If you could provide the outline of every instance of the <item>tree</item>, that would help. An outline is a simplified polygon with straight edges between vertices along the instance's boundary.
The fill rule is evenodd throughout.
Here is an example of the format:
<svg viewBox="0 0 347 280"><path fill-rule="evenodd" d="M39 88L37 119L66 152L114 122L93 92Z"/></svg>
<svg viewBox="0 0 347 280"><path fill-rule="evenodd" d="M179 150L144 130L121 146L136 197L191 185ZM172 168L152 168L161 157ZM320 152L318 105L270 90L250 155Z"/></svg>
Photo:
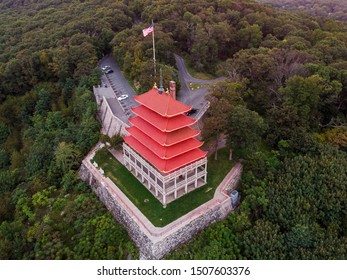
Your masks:
<svg viewBox="0 0 347 280"><path fill-rule="evenodd" d="M35 113L40 115L44 116L50 111L51 107L51 98L50 93L46 90L45 89L41 89L38 93L38 99L35 108Z"/></svg>
<svg viewBox="0 0 347 280"><path fill-rule="evenodd" d="M261 29L258 24L253 24L255 25L248 26L239 30L237 33L237 40L241 49L251 48L255 48L259 47L260 44L263 36Z"/></svg>
<svg viewBox="0 0 347 280"><path fill-rule="evenodd" d="M268 207L266 214L269 220L280 225L283 230L290 230L297 225L312 225L314 222L324 228L333 227L337 229L341 234L344 229L345 218L344 207L342 201L346 200L347 178L347 158L345 153L328 146L322 146L317 155L298 155L293 158L288 158L284 163L283 168L276 178L270 180L268 184L268 198L271 202Z"/></svg>
<svg viewBox="0 0 347 280"><path fill-rule="evenodd" d="M322 228L321 228L316 224L310 225L306 225L296 224L286 235L285 240L288 251L291 259L297 259L295 258L304 259L311 259L312 257L310 251L315 248L319 246L323 243L324 232Z"/></svg>
<svg viewBox="0 0 347 280"><path fill-rule="evenodd" d="M217 152L220 135L226 129L227 123L227 118L224 116L228 115L232 108L238 104L242 104L243 102L242 95L246 90L244 85L240 83L232 83L225 81L218 84L212 87L211 94L207 98L210 103L210 107L204 120L203 135L204 138L216 138L215 152L215 159L217 159Z"/></svg>
<svg viewBox="0 0 347 280"><path fill-rule="evenodd" d="M289 108L296 113L303 123L304 127L309 128L316 128L319 123L320 117L319 110L329 103L334 102L337 98L342 89L342 85L336 81L329 81L317 75L313 75L306 78L298 76L294 76L286 81L286 86L280 90L284 100L284 106Z"/></svg>
<svg viewBox="0 0 347 280"><path fill-rule="evenodd" d="M5 168L9 166L10 161L9 156L5 150L0 148L0 170Z"/></svg>
<svg viewBox="0 0 347 280"><path fill-rule="evenodd" d="M11 202L11 194L8 192L4 193L3 193L0 199L0 224L4 221L6 220L11 221L9 220L13 220L14 207L12 203ZM0 257L0 259L4 259L2 258Z"/></svg>
<svg viewBox="0 0 347 280"><path fill-rule="evenodd" d="M54 155L57 166L61 168L61 170L65 173L70 169L77 167L81 158L81 154L72 143L60 142L56 148L54 152Z"/></svg>
<svg viewBox="0 0 347 280"><path fill-rule="evenodd" d="M74 45L70 46L69 51L69 58L74 65L75 67L73 77L78 79L85 75L87 75L94 69L96 64L97 64L97 55L93 45L88 42L84 42L79 45Z"/></svg>
<svg viewBox="0 0 347 280"><path fill-rule="evenodd" d="M43 172L48 169L48 167L53 157L52 148L52 143L48 140L50 139L38 139L34 144L32 147L25 166L25 170L28 177L29 177L36 174L40 172Z"/></svg>
<svg viewBox="0 0 347 280"><path fill-rule="evenodd" d="M267 111L268 116L267 118L268 130L266 138L267 142L273 147L277 148L280 143L286 143L285 147L291 150L301 150L309 145L308 134L305 125L304 120L298 116L297 112L291 108L282 106L280 107L274 106Z"/></svg>
<svg viewBox="0 0 347 280"><path fill-rule="evenodd" d="M257 113L253 111L249 110L245 107L240 105L233 108L230 112L228 118L226 130L227 130L227 137L228 145L234 148L239 149L245 149L249 151L253 151L261 141L261 138L265 131L267 126L264 122L263 118Z"/></svg>
<svg viewBox="0 0 347 280"><path fill-rule="evenodd" d="M87 117L86 115L86 119L82 121L81 126L79 127L75 137L76 141L76 146L82 153L86 153L92 146L96 144L99 138L99 130L100 124L93 118L95 117Z"/></svg>
<svg viewBox="0 0 347 280"><path fill-rule="evenodd" d="M0 224L0 259L9 259L7 260L16 259L20 259L22 258L26 243L23 239L25 240L23 233L23 226L19 221L11 222L5 221Z"/></svg>
<svg viewBox="0 0 347 280"><path fill-rule="evenodd" d="M311 62L314 58L313 56L308 54L307 52L295 50L275 49L271 52L271 56L274 64L270 71L270 76L273 80L274 84L274 91L281 87L285 85L285 81L291 77L297 75L301 75L305 74L304 64Z"/></svg>
<svg viewBox="0 0 347 280"><path fill-rule="evenodd" d="M208 45L209 41L208 40L208 36L206 32L202 26L198 26L196 30L196 32L194 36L194 42L191 49L191 55L193 63L194 68L201 71L207 64L206 63L208 59L208 57L212 55L209 51Z"/></svg>
<svg viewBox="0 0 347 280"><path fill-rule="evenodd" d="M255 226L243 233L242 243L244 250L245 258L255 260L264 259L285 259L285 252L284 239L279 226L266 220L257 220Z"/></svg>
<svg viewBox="0 0 347 280"><path fill-rule="evenodd" d="M0 146L5 142L10 133L9 128L5 125L1 123L0 124Z"/></svg>
<svg viewBox="0 0 347 280"><path fill-rule="evenodd" d="M324 132L322 135L324 139L327 143L331 143L333 146L338 147L342 147L347 148L347 129L344 129L343 127L341 128L336 128L330 129Z"/></svg>
<svg viewBox="0 0 347 280"><path fill-rule="evenodd" d="M126 259L129 255L132 257L136 257L136 250L133 244L127 240L127 234L124 228L122 228L114 222L113 218L110 213L104 214L89 220L83 226L81 232L78 237L78 241L75 246L73 251L75 252L75 259ZM113 233L117 232L117 234Z"/></svg>
<svg viewBox="0 0 347 280"><path fill-rule="evenodd" d="M12 170L14 171L8 170L0 170L0 194L2 194L6 192L9 192L15 189L18 184L21 180L21 178L18 170Z"/></svg>
<svg viewBox="0 0 347 280"><path fill-rule="evenodd" d="M31 118L35 111L36 102L37 96L36 94L27 94L22 97L23 103L22 102L20 113L19 113L21 121L22 121L26 124L30 125L32 122L31 123Z"/></svg>
<svg viewBox="0 0 347 280"><path fill-rule="evenodd" d="M70 193L74 191L76 192L87 191L89 188L89 186L79 178L79 176L77 172L72 170L69 170L68 172L64 174L61 180L61 186L62 184L64 190L66 193Z"/></svg>
<svg viewBox="0 0 347 280"><path fill-rule="evenodd" d="M192 242L183 246L179 250L175 250L172 254L167 257L170 259L182 259L217 260L238 259L241 257L240 252L240 241L233 230L228 223L224 222L218 222L205 230Z"/></svg>

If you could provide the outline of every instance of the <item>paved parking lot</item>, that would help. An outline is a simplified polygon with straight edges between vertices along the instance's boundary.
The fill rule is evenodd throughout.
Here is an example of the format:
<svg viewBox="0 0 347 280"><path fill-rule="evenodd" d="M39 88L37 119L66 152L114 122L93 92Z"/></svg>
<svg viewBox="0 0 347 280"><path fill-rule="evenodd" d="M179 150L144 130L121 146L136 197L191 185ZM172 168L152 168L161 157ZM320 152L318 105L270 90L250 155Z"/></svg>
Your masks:
<svg viewBox="0 0 347 280"><path fill-rule="evenodd" d="M133 98L136 94L123 75L120 70L115 60L112 56L105 56L100 62L100 67L108 65L114 71L111 73L103 74L102 80L104 84L108 87L112 88L114 95L116 99L123 95L128 95L128 98L121 100L117 100L120 106L113 106L112 110L116 116L124 115L128 118L133 116L131 110L129 109L138 105Z"/></svg>

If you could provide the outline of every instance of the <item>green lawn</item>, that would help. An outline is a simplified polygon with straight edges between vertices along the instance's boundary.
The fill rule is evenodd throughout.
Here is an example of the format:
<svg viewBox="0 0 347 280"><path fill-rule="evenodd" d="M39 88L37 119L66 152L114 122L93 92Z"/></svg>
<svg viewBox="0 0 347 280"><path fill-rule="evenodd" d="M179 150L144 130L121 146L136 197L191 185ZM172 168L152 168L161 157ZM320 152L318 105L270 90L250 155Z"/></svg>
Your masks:
<svg viewBox="0 0 347 280"><path fill-rule="evenodd" d="M166 208L163 208L162 204L119 162L105 149L101 149L96 153L94 160L105 170L105 175L111 179L122 191L155 226L162 227L166 225L211 199L213 196L216 188L231 168L234 162L228 160L228 149L222 149L218 151L218 160L216 161L211 156L208 161L208 182L205 186L193 191L182 197L168 204ZM147 198L148 202L144 202ZM208 189L212 189L211 190L207 192Z"/></svg>
<svg viewBox="0 0 347 280"><path fill-rule="evenodd" d="M194 90L198 89L202 87L207 87L212 85L210 84L201 84L190 82L189 85L190 90Z"/></svg>

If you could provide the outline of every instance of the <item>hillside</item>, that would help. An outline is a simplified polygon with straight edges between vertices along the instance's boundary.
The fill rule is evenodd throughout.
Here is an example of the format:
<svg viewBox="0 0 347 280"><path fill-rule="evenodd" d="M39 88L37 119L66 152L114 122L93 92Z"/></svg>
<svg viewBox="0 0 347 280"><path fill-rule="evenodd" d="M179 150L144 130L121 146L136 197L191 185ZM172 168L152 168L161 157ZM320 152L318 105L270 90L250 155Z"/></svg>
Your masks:
<svg viewBox="0 0 347 280"><path fill-rule="evenodd" d="M346 259L346 229L347 161L347 24L325 18L311 18L301 14L280 11L250 0L178 0L135 1L129 0L30 0L26 1L3 0L0 6L0 259L116 259L137 258L137 250L124 229L116 222L87 186L78 179L77 171L83 157L100 137L92 86L99 83L100 71L96 68L99 59L106 53L112 53L129 80L136 83L142 92L153 86L154 79L149 74L152 70L152 43L150 38L143 38L142 31L154 19L158 65L163 67L164 80L177 79L173 53L184 55L193 70L215 76L225 76L227 80L212 88L209 98L211 106L204 119L203 138L210 143L223 136L235 159L243 158L244 172L240 189L242 200L240 208L227 219L209 228L169 257L181 259Z"/></svg>
<svg viewBox="0 0 347 280"><path fill-rule="evenodd" d="M96 105L91 90L93 85L98 84L100 73L95 68L102 53L110 50L108 42L113 38L113 34L131 24L131 19L127 14L127 8L124 4L113 1L53 1L1 1L0 34L0 195L0 259L124 259L131 256L136 258L137 250L129 239L125 229L119 226L103 205L89 189L89 187L78 179L77 170L83 157L99 139L99 124L96 118Z"/></svg>
<svg viewBox="0 0 347 280"><path fill-rule="evenodd" d="M338 0L258 0L258 2L271 5L272 7L281 9L289 11L301 12L306 13L312 16L320 17L321 16L343 21L347 21L347 2Z"/></svg>

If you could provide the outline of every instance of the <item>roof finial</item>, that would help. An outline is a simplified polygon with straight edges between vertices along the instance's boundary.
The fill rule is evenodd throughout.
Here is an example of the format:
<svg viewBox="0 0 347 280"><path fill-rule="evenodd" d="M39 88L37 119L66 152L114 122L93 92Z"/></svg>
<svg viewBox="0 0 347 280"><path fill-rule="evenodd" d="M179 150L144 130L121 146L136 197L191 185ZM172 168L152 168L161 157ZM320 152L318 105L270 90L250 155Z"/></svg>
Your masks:
<svg viewBox="0 0 347 280"><path fill-rule="evenodd" d="M159 94L162 94L164 92L163 83L162 72L162 68L160 68L160 81Z"/></svg>

